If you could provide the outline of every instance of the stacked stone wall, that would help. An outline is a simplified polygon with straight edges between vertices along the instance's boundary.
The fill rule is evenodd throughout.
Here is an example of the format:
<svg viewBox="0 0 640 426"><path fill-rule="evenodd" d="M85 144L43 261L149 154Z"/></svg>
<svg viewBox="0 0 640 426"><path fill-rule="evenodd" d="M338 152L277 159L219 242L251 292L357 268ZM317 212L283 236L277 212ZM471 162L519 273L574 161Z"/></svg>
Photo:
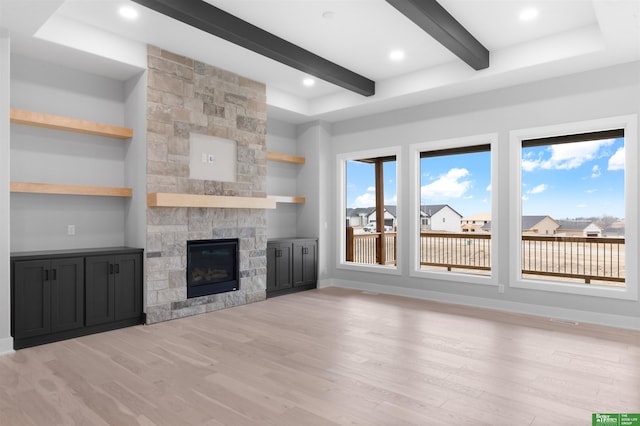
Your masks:
<svg viewBox="0 0 640 426"><path fill-rule="evenodd" d="M155 192L252 197L266 197L266 90L264 85L201 62L151 46L148 51L147 140L147 192ZM266 212L260 209L179 208L152 207L147 209L147 235L145 284L147 324L264 300L266 285ZM226 293L190 299L186 299L186 240L238 238L240 243L240 290ZM234 182L193 179L189 177L190 146L189 139L192 133L219 137L235 141L237 146L237 176Z"/></svg>

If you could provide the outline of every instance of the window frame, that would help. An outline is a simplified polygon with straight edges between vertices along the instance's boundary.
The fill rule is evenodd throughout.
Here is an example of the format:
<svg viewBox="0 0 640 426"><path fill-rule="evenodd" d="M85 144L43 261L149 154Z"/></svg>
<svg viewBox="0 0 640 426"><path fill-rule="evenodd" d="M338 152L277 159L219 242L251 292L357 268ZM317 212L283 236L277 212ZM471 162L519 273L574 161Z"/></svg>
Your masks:
<svg viewBox="0 0 640 426"><path fill-rule="evenodd" d="M498 256L499 226L500 220L498 212L498 133L489 133L464 137L423 142L410 145L410 203L411 221L409 229L410 235L411 277L434 279L484 285L498 286L499 282L497 260ZM420 180L421 172L420 167L421 153L425 151L450 150L460 149L462 154L466 148L481 145L490 145L491 186L491 204L490 208L492 220L491 241L491 274L486 276L450 271L428 271L420 269L420 207L421 203L420 188Z"/></svg>
<svg viewBox="0 0 640 426"><path fill-rule="evenodd" d="M637 115L620 116L515 130L509 133L510 161L510 171L509 206L510 210L509 243L515 250L510 250L510 275L509 286L514 288L617 299L638 300L638 267L632 262L625 262L625 287L604 286L595 284L589 284L539 280L522 277L521 233L522 199L522 142L531 139L546 138L619 129L624 129L625 165L639 164L637 141L638 143ZM638 259L638 194L633 189L638 181L638 172L636 167L625 167L624 173L625 219L625 259Z"/></svg>
<svg viewBox="0 0 640 426"><path fill-rule="evenodd" d="M402 200L401 169L401 146L392 146L394 147L381 148L355 152L344 153L336 155L338 176L337 185L338 183L336 205L338 206L337 219L337 239L340 249L337 251L336 268L340 269L364 272L372 272L400 276L402 273L403 254L402 245L397 243L396 250L396 266L390 265L368 264L349 262L346 261L346 187L347 183L346 168L347 161L355 161L363 159L395 156L396 166L396 217L401 219L403 210L402 205ZM399 225L397 236L397 241L401 241L401 237L403 226Z"/></svg>

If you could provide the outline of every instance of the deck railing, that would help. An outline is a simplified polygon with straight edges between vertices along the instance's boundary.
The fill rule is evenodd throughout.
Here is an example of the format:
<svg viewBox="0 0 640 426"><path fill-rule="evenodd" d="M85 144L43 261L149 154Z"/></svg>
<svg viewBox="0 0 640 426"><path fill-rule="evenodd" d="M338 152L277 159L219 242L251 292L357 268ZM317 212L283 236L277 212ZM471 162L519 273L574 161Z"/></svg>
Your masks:
<svg viewBox="0 0 640 426"><path fill-rule="evenodd" d="M421 266L443 267L450 271L455 268L490 271L491 267L491 234L478 234L474 233L464 234L428 232L422 232L420 236L420 262Z"/></svg>
<svg viewBox="0 0 640 426"><path fill-rule="evenodd" d="M581 237L570 237L523 235L521 250L523 274L541 277L560 277L589 283L593 280L620 283L625 281L625 238ZM426 269L441 268L445 270L473 270L479 273L491 270L491 234L420 232L420 265ZM348 228L347 237L347 261L368 264L380 264L379 247L380 233L371 233L355 234L352 228ZM396 232L384 233L384 264L393 265L396 261Z"/></svg>
<svg viewBox="0 0 640 426"><path fill-rule="evenodd" d="M369 233L355 234L353 227L347 228L347 249L346 260L350 262L369 264L373 264L396 265L396 232L374 233ZM383 253L380 252L380 235L384 235Z"/></svg>
<svg viewBox="0 0 640 426"><path fill-rule="evenodd" d="M617 282L625 282L625 238L593 237L555 237L522 235L522 274L530 274L569 278L578 278L589 284L593 280L599 280Z"/></svg>

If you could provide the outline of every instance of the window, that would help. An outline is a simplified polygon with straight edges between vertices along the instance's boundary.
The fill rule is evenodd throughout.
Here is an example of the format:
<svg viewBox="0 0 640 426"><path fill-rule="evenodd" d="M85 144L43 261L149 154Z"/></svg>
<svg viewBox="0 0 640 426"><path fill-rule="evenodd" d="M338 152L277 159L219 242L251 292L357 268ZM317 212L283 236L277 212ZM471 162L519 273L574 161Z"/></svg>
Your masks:
<svg viewBox="0 0 640 426"><path fill-rule="evenodd" d="M397 155L395 151L378 150L339 156L339 165L342 172L341 187L339 204L346 219L340 222L348 225L341 230L341 255L340 264L358 267L383 267L388 269L397 270L398 256L398 246L397 231L399 223L397 196ZM348 218L362 214L367 218L357 226L353 226L354 221Z"/></svg>
<svg viewBox="0 0 640 426"><path fill-rule="evenodd" d="M512 261L515 286L581 294L600 295L623 298L636 297L636 285L629 286L637 268L629 267L624 259L636 258L637 242L635 238L626 239L625 235L636 236L637 194L630 190L628 183L637 180L637 172L624 164L637 164L637 150L635 143L636 121L634 117L623 117L553 127L512 132L512 141L517 143L515 163L518 168L513 198L517 203L512 235L516 254Z"/></svg>
<svg viewBox="0 0 640 426"><path fill-rule="evenodd" d="M492 272L492 249L495 243L492 227L484 223L491 223L494 201L492 195L493 154L492 145L497 138L494 134L476 137L456 139L446 141L417 144L411 147L415 156L414 185L412 189L415 199L412 209L419 217L432 219L424 226L424 220L416 221L422 225L411 231L415 239L415 270L413 275L436 274L440 277L472 282L493 283Z"/></svg>

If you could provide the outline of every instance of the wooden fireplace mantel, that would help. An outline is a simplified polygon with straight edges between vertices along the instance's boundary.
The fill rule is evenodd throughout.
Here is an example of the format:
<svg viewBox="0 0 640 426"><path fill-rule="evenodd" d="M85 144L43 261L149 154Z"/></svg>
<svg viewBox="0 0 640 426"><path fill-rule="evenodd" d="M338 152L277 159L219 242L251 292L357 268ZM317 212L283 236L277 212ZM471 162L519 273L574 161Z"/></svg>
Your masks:
<svg viewBox="0 0 640 426"><path fill-rule="evenodd" d="M180 207L203 208L237 208L260 209L276 209L276 200L271 198L247 197L205 195L174 193L147 193L147 207Z"/></svg>

